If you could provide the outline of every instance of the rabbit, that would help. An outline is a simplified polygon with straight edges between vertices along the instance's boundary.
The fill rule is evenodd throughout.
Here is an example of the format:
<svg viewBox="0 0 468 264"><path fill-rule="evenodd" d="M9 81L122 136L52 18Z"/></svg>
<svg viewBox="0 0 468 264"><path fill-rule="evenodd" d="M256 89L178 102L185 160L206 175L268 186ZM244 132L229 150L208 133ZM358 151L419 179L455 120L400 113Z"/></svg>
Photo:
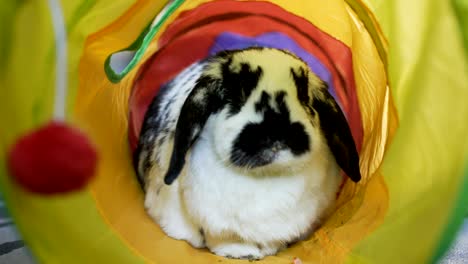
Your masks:
<svg viewBox="0 0 468 264"><path fill-rule="evenodd" d="M359 156L344 114L328 91L327 84L311 71L305 62L288 51L270 48L253 47L241 50L226 50L191 65L163 87L153 100L144 118L137 151L137 173L145 192L144 204L148 213L167 235L175 239L186 241L196 248L207 248L216 255L230 258L256 260L275 254L290 244L309 237L332 212L337 193L343 180L341 170L354 182L360 181Z"/></svg>

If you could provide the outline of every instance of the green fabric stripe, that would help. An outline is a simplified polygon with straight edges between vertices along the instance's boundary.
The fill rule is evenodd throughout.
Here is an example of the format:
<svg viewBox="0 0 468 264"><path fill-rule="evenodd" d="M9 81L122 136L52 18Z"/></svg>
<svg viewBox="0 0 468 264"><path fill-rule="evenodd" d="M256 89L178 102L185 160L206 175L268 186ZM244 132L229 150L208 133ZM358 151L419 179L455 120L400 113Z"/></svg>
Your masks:
<svg viewBox="0 0 468 264"><path fill-rule="evenodd" d="M116 83L123 79L135 66L141 59L144 53L152 40L163 24L168 18L185 0L174 0L169 6L167 12L163 14L162 18L157 24L150 28L151 23L144 29L142 33L135 42L125 49L119 51L117 52L137 50L133 58L121 73L114 72L110 65L110 59L112 54L106 59L105 64L105 72L108 78L111 82Z"/></svg>
<svg viewBox="0 0 468 264"><path fill-rule="evenodd" d="M144 42L145 36L147 36L149 30L152 22L150 22L143 30L142 32L136 40L128 47L111 54L106 58L104 65L104 69L108 79L114 83L118 83L134 66L134 65L130 68L131 63L136 59L137 54L136 53L130 62L121 73L116 73L112 68L110 64L111 57L115 54L124 51L128 51L137 50L140 45Z"/></svg>
<svg viewBox="0 0 468 264"><path fill-rule="evenodd" d="M374 25L374 23L366 9L359 3L357 1L345 0L348 5L349 5L362 21L365 27L371 36L371 37L373 41L376 46L380 58L385 66L386 68L388 64L388 62L386 52L383 46L382 41L378 32Z"/></svg>
<svg viewBox="0 0 468 264"><path fill-rule="evenodd" d="M67 30L68 34L73 31L78 23L82 17L84 17L87 12L93 8L93 7L97 2L97 0L84 0L77 8L76 10L71 17L67 24Z"/></svg>
<svg viewBox="0 0 468 264"><path fill-rule="evenodd" d="M467 162L463 184L460 189L460 195L457 200L448 224L443 232L441 239L433 256L431 263L437 263L442 258L453 242L458 231L462 225L465 217L468 217L468 162ZM457 18L461 35L463 39L465 50L465 54L468 60L468 15L468 0L452 0L451 3Z"/></svg>
<svg viewBox="0 0 468 264"><path fill-rule="evenodd" d="M13 25L18 10L24 2L24 0L17 0L15 1L0 1L0 62L0 76L6 73L6 70L8 66L8 59L10 55L10 51L12 43L11 38L14 29Z"/></svg>
<svg viewBox="0 0 468 264"><path fill-rule="evenodd" d="M468 9L468 0L452 0L452 6L454 9L459 25L460 31L462 35L465 49L465 54L468 58Z"/></svg>
<svg viewBox="0 0 468 264"><path fill-rule="evenodd" d="M452 211L451 216L444 230L437 246L434 254L430 263L436 264L443 257L454 241L456 236L462 225L467 212L468 212L468 161L465 167L464 179L459 191L459 196Z"/></svg>

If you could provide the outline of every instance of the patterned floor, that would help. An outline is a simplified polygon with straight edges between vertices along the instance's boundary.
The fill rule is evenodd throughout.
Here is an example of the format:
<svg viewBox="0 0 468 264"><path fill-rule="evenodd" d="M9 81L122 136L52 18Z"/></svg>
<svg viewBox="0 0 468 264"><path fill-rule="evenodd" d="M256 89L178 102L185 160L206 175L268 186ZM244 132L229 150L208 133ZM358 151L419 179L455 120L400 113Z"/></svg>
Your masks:
<svg viewBox="0 0 468 264"><path fill-rule="evenodd" d="M12 220L8 216L6 209L2 201L0 199L0 264L33 264L34 262L32 258L27 250L24 246L24 244L20 237L14 228L12 224Z"/></svg>
<svg viewBox="0 0 468 264"><path fill-rule="evenodd" d="M23 242L13 227L11 219L9 218L3 202L0 199L0 264L34 264L33 259L26 248ZM445 257L439 264L468 264L468 219L466 219L463 227L460 231L459 237Z"/></svg>
<svg viewBox="0 0 468 264"><path fill-rule="evenodd" d="M464 224L462 228L459 232L459 235L456 242L453 244L451 249L447 254L443 260L442 259L441 264L467 264L468 262L468 218L466 218Z"/></svg>

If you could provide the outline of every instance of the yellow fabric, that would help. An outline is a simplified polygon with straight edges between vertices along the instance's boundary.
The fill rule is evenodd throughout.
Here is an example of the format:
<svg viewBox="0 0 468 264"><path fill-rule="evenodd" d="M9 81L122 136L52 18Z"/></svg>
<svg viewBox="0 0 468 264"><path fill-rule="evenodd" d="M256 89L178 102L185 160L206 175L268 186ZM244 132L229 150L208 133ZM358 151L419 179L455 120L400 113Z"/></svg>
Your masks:
<svg viewBox="0 0 468 264"><path fill-rule="evenodd" d="M22 1L17 6L16 12L9 24L13 28L13 35L7 36L0 32L0 41L11 43L7 61L1 61L6 71L1 74L0 87L2 101L0 105L0 119L2 123L0 127L0 184L2 195L5 199L10 212L27 244L33 251L38 261L45 263L106 263L110 255L116 260L111 263L140 263L142 259L133 253L104 222L95 205L93 198L88 190L70 195L48 198L44 198L24 192L12 183L7 174L5 162L7 151L19 136L42 124L51 118L55 72L54 67L54 55L53 33L47 1ZM116 19L132 3L128 1L100 0L99 4L93 5L76 24L76 30L70 33L69 53L70 57L70 90L69 102L74 102L75 86L77 79L77 67L84 39L89 33ZM67 22L75 11L76 1L64 1ZM106 4L113 7L111 12L107 12Z"/></svg>
<svg viewBox="0 0 468 264"><path fill-rule="evenodd" d="M96 144L101 158L96 178L86 191L62 197L44 198L25 193L11 183L6 176L4 159L7 148L19 134L42 123L50 117L52 103L54 70L52 34L48 11L44 3L27 2L18 12L15 24L17 28L7 78L2 80L2 87L15 87L4 94L8 100L0 106L0 117L9 125L7 130L2 130L2 145L1 184L11 211L26 240L40 261L48 263L136 263L140 262L173 263L205 263L213 261L233 262L215 256L207 252L193 249L184 242L175 241L165 236L145 214L142 204L142 197L135 180L126 143L126 103L131 82L135 75L135 70L121 84L112 84L106 80L103 69L104 60L110 53L128 46L137 37L141 30L162 7L163 3L158 1L142 0L134 4L124 0L118 1L63 1L69 36L70 110L74 112L70 120L89 134ZM387 192L378 168L383 155L383 148L396 125L390 98L386 88L385 68L380 59L382 52L374 47L374 41L385 43L381 39L371 38L353 10L340 0L324 2L316 0L301 4L284 0L272 1L308 19L320 28L352 47L356 71L355 75L361 107L369 110L363 111L366 146L363 150L362 166L365 179L359 186L347 185L340 199L340 209L310 241L303 242L277 256L265 259L266 263L289 263L294 256L299 256L306 262L334 263L344 259L351 247L376 227L383 219L387 206ZM195 6L203 1L191 0L178 11ZM39 44L33 50L28 48L32 39ZM146 58L156 50L157 46L153 44L148 51ZM29 66L28 78L24 78L26 65ZM375 27L373 20L366 27ZM351 195L355 198L350 202L346 201ZM323 12L316 12L318 7Z"/></svg>
<svg viewBox="0 0 468 264"><path fill-rule="evenodd" d="M217 261L232 262L203 251L193 249L187 243L169 238L163 234L159 228L144 212L142 195L137 185L131 164L126 141L126 121L128 95L136 70L132 71L120 84L113 84L106 79L103 69L104 62L108 55L129 45L136 37L139 32L134 28L142 28L147 17L154 15L154 1L139 1L125 16L88 38L80 65L80 83L76 106L76 117L96 143L103 155L96 181L91 186L98 207L111 228L138 254L151 261L163 263L209 263ZM315 24L343 41L353 49L353 56L356 69L355 74L363 115L365 142L361 163L365 180L357 186L350 184L346 186L340 199L340 207L336 213L310 241L299 243L291 249L276 256L267 258L264 263L288 263L295 256L301 257L304 262L336 263L343 260L354 244L374 229L383 219L387 206L388 199L385 185L378 170L388 138L395 128L396 122L390 96L387 91L385 69L374 43L356 14L341 0L324 2L317 0L307 2L307 6L285 0L275 0L274 3L295 11ZM182 11L195 7L207 0L193 0L185 2L166 22L162 30ZM153 41L146 53L145 60L158 49L157 43ZM315 12L322 9L327 12ZM354 196L353 201L347 201Z"/></svg>
<svg viewBox="0 0 468 264"><path fill-rule="evenodd" d="M390 195L389 211L384 223L367 239L362 242L354 251L348 263L428 263L436 250L444 227L448 222L455 200L458 196L463 178L463 170L468 159L468 104L468 67L462 44L462 41L449 0L396 0L392 1L372 0L372 5L388 37L390 49L389 58L389 70L392 89L400 120L400 126L383 164L383 173L387 182Z"/></svg>
<svg viewBox="0 0 468 264"><path fill-rule="evenodd" d="M468 96L468 68L449 0L367 0L388 37L389 56L388 69L392 93L386 89L386 61L387 47L372 13L357 0L302 1L272 0L277 4L305 18L352 48L358 93L363 116L365 141L361 161L364 179L359 185L347 185L339 201L340 208L309 241L302 242L274 257L268 257L263 263L290 263L292 258L298 256L306 263L338 263L346 259L349 263L424 263L430 260L459 191L463 166L467 159L468 107L465 101ZM87 190L63 197L43 198L25 193L11 183L6 174L5 157L7 149L19 135L49 120L52 108L54 73L53 38L46 1L22 1L11 24L15 27L12 40L0 35L0 41L12 41L11 49L0 84L3 99L0 108L0 161L0 184L10 210L27 242L41 262L50 263L187 263L238 262L217 257L204 250L195 250L185 243L167 238L145 214L142 204L142 195L136 183L128 152L126 135L127 101L131 84L137 70L132 71L120 84L111 84L104 75L104 60L110 54L131 44L163 5L165 1L143 0L86 0L80 1L62 0L69 33L69 110L71 121L88 133L97 146L101 159L96 177ZM193 7L208 0L188 0L165 24L161 31L184 9ZM154 41L145 54L145 60L158 49ZM400 119L399 128L391 144L397 124L396 108ZM393 106L391 95L395 98L396 110ZM384 147L390 147L385 155Z"/></svg>
<svg viewBox="0 0 468 264"><path fill-rule="evenodd" d="M363 116L365 141L361 161L364 179L358 186L348 184L340 197L338 210L309 241L302 242L274 257L268 257L263 263L290 263L293 257L299 256L306 263L339 263L345 260L350 263L424 263L430 260L459 191L463 168L468 156L468 123L466 119L468 115L468 67L449 0L364 0L370 5L388 38L389 53L388 70L392 94L386 89L387 45L372 13L357 0L301 1L271 0L277 4L305 18L352 48L358 93ZM0 109L0 185L11 212L23 236L41 263L187 263L238 262L217 257L204 250L195 250L185 243L167 238L144 213L141 195L132 170L126 139L127 98L136 69L119 84L111 84L104 75L104 60L111 53L126 47L135 40L143 28L162 7L165 1L143 0L62 0L69 36L69 105L70 121L88 133L97 146L101 159L96 177L88 189L78 193L54 198L44 198L25 193L11 182L6 174L5 159L7 150L17 137L49 119L52 111L54 76L54 49L51 22L45 1L23 1L15 6L2 3L0 8L7 6L16 12L12 17L13 33L11 37L0 32L0 41L11 43L0 84L3 98ZM188 0L165 24L161 31L183 10L208 0ZM145 60L158 49L154 41L145 54ZM396 108L400 119L399 128L391 144L397 124ZM389 147L383 166L384 147ZM395 96L396 110L393 106L391 95Z"/></svg>
<svg viewBox="0 0 468 264"><path fill-rule="evenodd" d="M360 183L355 191L352 184L345 186L345 192L340 198L340 202L351 200L336 212L320 230L316 232L312 240L298 244L304 246L298 251L294 251L296 247L292 249L295 255L311 254L306 259L314 263L341 263L350 252L354 245L382 222L386 212L388 195L382 176L378 171L384 152L384 148L395 129L397 124L395 113L388 90L385 89L386 83L385 70L381 61L377 59L378 53L370 37L365 31L364 27L351 9L347 8L354 25L352 42L355 76L358 87L358 94L363 118L364 132L364 142L361 154L361 171L368 169L364 173L367 177L365 182Z"/></svg>

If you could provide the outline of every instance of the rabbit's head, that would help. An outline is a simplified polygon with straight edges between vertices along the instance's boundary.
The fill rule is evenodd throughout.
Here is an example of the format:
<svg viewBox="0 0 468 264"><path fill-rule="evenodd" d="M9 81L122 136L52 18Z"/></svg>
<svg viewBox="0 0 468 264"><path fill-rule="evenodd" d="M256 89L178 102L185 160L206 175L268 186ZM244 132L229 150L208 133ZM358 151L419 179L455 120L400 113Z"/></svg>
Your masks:
<svg viewBox="0 0 468 264"><path fill-rule="evenodd" d="M276 49L264 48L250 48L245 50L225 51L209 58L201 76L183 104L175 131L174 145L169 167L165 177L165 184L171 184L181 172L185 163L186 154L204 129L210 129L209 133L215 155L229 167L250 173L271 174L302 168L315 156L324 151L332 153L337 163L354 182L360 181L359 158L348 124L340 108L328 91L327 85L315 75L303 61L288 52ZM207 120L211 124L209 128L205 126Z"/></svg>

